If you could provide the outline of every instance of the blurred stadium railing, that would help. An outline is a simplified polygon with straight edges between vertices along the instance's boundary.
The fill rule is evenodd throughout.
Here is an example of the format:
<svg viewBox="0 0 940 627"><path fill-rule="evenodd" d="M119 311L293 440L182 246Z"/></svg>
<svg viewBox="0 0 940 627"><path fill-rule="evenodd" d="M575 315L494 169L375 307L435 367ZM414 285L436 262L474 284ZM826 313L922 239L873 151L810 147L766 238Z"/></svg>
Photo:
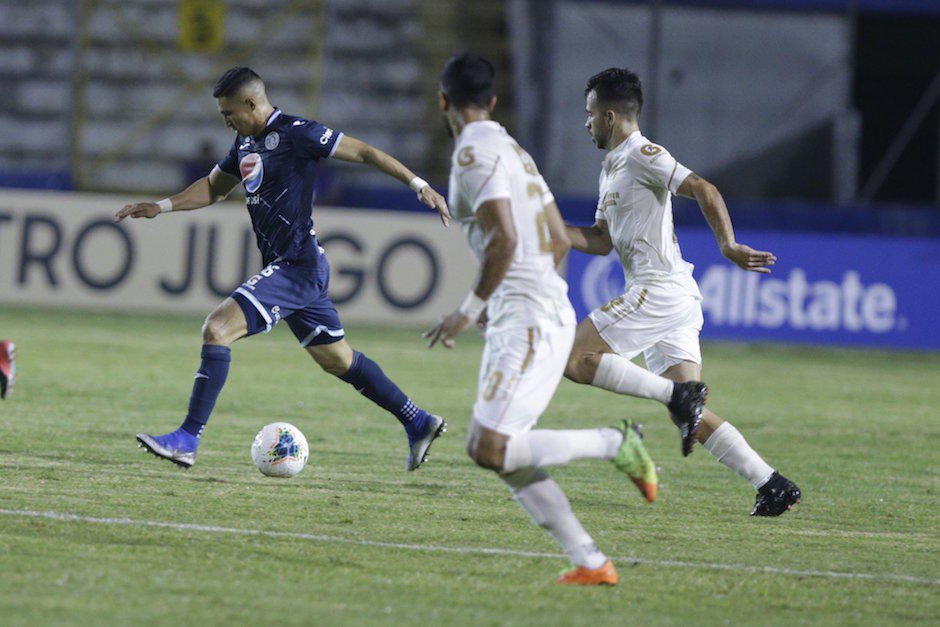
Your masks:
<svg viewBox="0 0 940 627"><path fill-rule="evenodd" d="M234 64L251 64L269 83L273 101L286 110L315 118L387 149L440 184L446 180L449 146L436 112L437 79L442 62L456 51L471 48L487 54L498 66L499 117L535 155L557 193L592 196L599 156L583 135L582 88L587 75L612 64L638 70L647 92L643 131L715 182L731 198L756 200L799 199L844 204L859 201L937 203L940 196L940 37L940 3L928 0L265 0L0 0L0 81L10 97L0 121L7 148L0 157L0 185L14 186L160 192L177 189L225 152L232 138L219 122L209 90L217 75ZM339 200L347 188L386 184L377 174L332 163L321 184L324 201Z"/></svg>
<svg viewBox="0 0 940 627"><path fill-rule="evenodd" d="M587 76L610 65L633 67L645 82L644 132L724 191L741 238L774 249L780 259L772 277L741 276L719 257L695 203L677 198L674 209L677 233L705 291L706 336L938 349L940 332L932 322L939 307L940 270L940 2L925 0L35 0L0 0L0 86L8 98L0 117L0 188L35 188L83 192L44 194L0 189L0 302L203 311L256 266L245 223L228 226L224 207L147 228L138 222L114 226L109 217L131 194L164 195L205 174L233 140L217 114L210 88L220 73L234 64L250 64L265 78L275 105L351 133L393 153L444 190L451 148L437 110L438 71L451 53L470 48L486 55L498 66L499 119L536 157L568 220L592 221L600 157L584 133L583 89ZM442 235L432 217L322 211L316 217L337 272L335 286L347 320L413 324L433 320L473 278L473 261L449 262L461 245L456 230ZM327 162L318 181L319 204L421 211L412 192L365 168ZM571 297L582 313L623 286L615 261L572 256L567 269ZM171 255L173 271L148 261Z"/></svg>
<svg viewBox="0 0 940 627"><path fill-rule="evenodd" d="M12 91L13 103L0 117L0 133L10 141L0 160L0 183L16 186L162 192L178 189L228 150L232 134L220 123L210 86L225 69L236 64L252 65L266 81L273 101L286 111L317 118L390 151L417 170L443 177L446 160L431 161L430 155L447 151L437 115L427 116L436 106L437 68L459 47L474 44L486 49L503 68L508 67L502 2L464 3L409 0L127 0L34 1L0 0L0 75ZM341 169L338 175L354 185L382 180L364 169Z"/></svg>

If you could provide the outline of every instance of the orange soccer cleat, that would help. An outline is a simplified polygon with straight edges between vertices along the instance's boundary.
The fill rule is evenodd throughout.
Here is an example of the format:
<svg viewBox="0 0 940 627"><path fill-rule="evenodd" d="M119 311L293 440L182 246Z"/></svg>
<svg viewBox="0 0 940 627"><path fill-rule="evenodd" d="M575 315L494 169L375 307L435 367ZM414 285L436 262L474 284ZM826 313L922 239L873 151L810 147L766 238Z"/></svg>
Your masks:
<svg viewBox="0 0 940 627"><path fill-rule="evenodd" d="M611 561L607 560L599 569L589 569L584 567L576 566L564 572L556 581L555 583L573 585L608 585L613 586L617 584L619 580L618 574Z"/></svg>

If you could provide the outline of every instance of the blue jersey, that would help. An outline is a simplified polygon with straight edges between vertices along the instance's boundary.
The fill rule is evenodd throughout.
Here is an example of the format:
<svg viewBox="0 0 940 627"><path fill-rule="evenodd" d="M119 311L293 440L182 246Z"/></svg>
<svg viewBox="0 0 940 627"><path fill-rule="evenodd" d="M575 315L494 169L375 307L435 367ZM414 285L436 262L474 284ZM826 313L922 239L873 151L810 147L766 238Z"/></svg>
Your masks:
<svg viewBox="0 0 940 627"><path fill-rule="evenodd" d="M247 137L237 136L228 154L218 165L222 171L241 180L245 188L247 205L260 251L265 265L278 260L285 260L304 265L316 265L320 254L313 227L312 210L318 160L332 156L343 134L316 122L284 114L277 108L269 118L264 129L259 135Z"/></svg>

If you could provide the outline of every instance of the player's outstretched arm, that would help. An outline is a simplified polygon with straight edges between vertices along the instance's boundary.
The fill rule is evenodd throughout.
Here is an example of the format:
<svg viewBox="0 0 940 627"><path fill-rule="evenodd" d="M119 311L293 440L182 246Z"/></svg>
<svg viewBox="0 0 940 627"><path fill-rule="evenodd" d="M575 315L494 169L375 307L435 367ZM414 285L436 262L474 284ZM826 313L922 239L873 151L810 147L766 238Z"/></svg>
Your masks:
<svg viewBox="0 0 940 627"><path fill-rule="evenodd" d="M125 205L115 216L115 221L119 222L125 218L152 218L164 212L193 210L207 206L225 198L238 183L238 179L223 172L216 166L209 175L197 180L181 192L159 202L148 202Z"/></svg>
<svg viewBox="0 0 940 627"><path fill-rule="evenodd" d="M596 220L595 224L589 227L578 227L569 225L565 225L565 229L571 244L571 248L588 254L601 255L607 255L612 249L612 244L606 220Z"/></svg>
<svg viewBox="0 0 940 627"><path fill-rule="evenodd" d="M410 186L412 190L416 192L419 200L429 207L437 210L444 226L449 225L450 215L445 199L438 193L425 181L419 177L395 158L381 150L348 135L343 134L332 157L349 162L366 164Z"/></svg>
<svg viewBox="0 0 940 627"><path fill-rule="evenodd" d="M455 344L454 338L471 324L477 322L485 306L485 301L491 296L505 276L512 262L517 243L517 234L512 219L510 201L507 197L482 202L476 213L478 221L484 233L486 243L479 277L476 285L462 305L423 335L429 339L429 349L439 340L447 348L453 348Z"/></svg>
<svg viewBox="0 0 940 627"><path fill-rule="evenodd" d="M734 233L727 207L718 189L712 184L691 172L681 184L677 191L679 195L695 199L713 232L723 255L742 269L766 274L771 272L769 266L775 265L776 257L771 252L756 250L744 244L736 243Z"/></svg>

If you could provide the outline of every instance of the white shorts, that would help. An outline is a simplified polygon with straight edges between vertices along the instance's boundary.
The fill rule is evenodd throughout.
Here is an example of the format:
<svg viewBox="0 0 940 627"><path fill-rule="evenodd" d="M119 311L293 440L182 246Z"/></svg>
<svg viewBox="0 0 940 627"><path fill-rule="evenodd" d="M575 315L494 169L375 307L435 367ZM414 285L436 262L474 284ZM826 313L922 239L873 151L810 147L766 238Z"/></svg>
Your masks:
<svg viewBox="0 0 940 627"><path fill-rule="evenodd" d="M488 333L483 353L476 401L473 408L473 421L478 425L509 435L527 431L532 428L548 405L562 377L574 340L575 326L544 324L526 328L514 328Z"/></svg>
<svg viewBox="0 0 940 627"><path fill-rule="evenodd" d="M601 337L615 353L629 359L643 353L647 369L656 374L661 374L674 365L684 361L701 364L699 337L703 322L703 318L700 297L678 287L673 283L667 282L661 285L633 285L623 294L590 313L589 317Z"/></svg>

